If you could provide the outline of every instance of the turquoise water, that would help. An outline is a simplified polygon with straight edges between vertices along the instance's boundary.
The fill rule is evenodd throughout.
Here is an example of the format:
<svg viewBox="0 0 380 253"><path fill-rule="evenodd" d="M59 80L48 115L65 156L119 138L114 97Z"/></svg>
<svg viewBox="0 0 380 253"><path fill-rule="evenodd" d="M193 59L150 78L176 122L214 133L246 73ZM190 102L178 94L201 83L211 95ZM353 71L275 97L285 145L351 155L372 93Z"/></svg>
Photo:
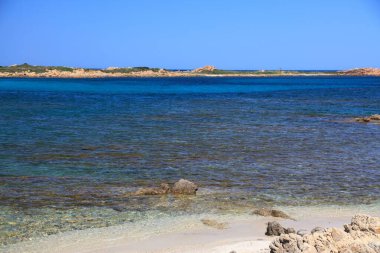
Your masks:
<svg viewBox="0 0 380 253"><path fill-rule="evenodd" d="M148 217L190 213L243 213L259 206L371 205L380 201L380 125L351 122L353 117L380 113L380 78L368 77L278 77L274 78L158 78L82 79L0 79L0 181L1 243L11 243L32 237L76 229L107 226L140 220ZM198 196L181 198L152 196L144 197L131 196L130 193L143 186L155 186L162 182L174 183L180 178L186 178L200 184Z"/></svg>

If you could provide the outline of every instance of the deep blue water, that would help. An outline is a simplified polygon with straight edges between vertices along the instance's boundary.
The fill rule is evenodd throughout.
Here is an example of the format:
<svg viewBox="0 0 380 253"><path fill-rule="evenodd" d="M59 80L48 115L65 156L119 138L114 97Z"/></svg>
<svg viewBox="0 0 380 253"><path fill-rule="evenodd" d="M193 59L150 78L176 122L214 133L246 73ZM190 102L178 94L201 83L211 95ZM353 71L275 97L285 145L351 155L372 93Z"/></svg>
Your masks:
<svg viewBox="0 0 380 253"><path fill-rule="evenodd" d="M380 113L380 78L368 77L278 77L274 78L157 78L83 79L0 79L0 202L12 220L12 210L17 210L21 227L24 213L47 209L71 211L81 207L108 208L117 207L125 212L157 209L156 197L137 198L127 195L140 186L153 186L163 182L173 183L180 178L191 179L200 185L200 195L188 201L186 207L167 204L162 212L211 210L216 206L229 202L239 206L275 205L370 204L380 200L380 125L355 123L351 118Z"/></svg>

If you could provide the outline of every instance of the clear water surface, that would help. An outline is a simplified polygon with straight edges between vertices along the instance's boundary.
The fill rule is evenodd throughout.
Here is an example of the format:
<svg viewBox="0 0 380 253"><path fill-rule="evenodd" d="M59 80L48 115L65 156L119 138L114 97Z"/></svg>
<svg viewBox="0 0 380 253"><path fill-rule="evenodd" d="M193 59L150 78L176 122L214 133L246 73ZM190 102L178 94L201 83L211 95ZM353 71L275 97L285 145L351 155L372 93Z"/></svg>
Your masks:
<svg viewBox="0 0 380 253"><path fill-rule="evenodd" d="M380 78L368 77L276 77L272 78L133 78L107 79L0 79L0 242L6 244L33 237L75 229L107 226L167 215L203 213L243 213L259 206L371 205L380 201L380 125L351 122L353 117L380 113ZM180 197L134 196L130 194L140 187L157 185L162 182L173 183L181 178L192 180L201 186L196 197Z"/></svg>

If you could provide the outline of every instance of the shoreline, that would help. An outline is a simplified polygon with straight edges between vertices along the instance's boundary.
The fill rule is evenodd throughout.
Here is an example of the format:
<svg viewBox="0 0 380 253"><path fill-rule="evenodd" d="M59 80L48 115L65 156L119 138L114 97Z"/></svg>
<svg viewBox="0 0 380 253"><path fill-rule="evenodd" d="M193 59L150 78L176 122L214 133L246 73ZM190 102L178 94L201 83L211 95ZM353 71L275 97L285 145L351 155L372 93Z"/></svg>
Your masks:
<svg viewBox="0 0 380 253"><path fill-rule="evenodd" d="M315 74L177 74L163 75L143 74L137 73L139 74L101 75L36 75L32 74L32 75L27 74L3 75L2 76L0 72L0 79L14 78L27 79L106 79L129 78L198 78L202 77L213 78L260 78L283 77L379 77L380 75L350 75L334 73L332 74L319 73Z"/></svg>
<svg viewBox="0 0 380 253"><path fill-rule="evenodd" d="M21 65L4 66L0 66L0 78L112 78L135 77L159 78L164 77L256 77L312 77L335 76L380 76L380 69L372 68L359 68L348 70L325 70L327 71L319 70L249 70L245 71L229 70L224 70L218 69L213 66L207 66L192 70L169 70L156 68L142 67L131 67L125 68L115 67L111 67L104 69L77 68L57 66L34 66L25 63Z"/></svg>
<svg viewBox="0 0 380 253"><path fill-rule="evenodd" d="M265 236L266 222L277 221L285 227L293 227L297 230L305 229L309 231L315 227L336 227L341 228L345 224L349 223L353 215L362 213L379 216L378 210L375 205L371 208L356 206L343 208L336 206L327 206L325 207L300 207L283 209L297 220L293 220L270 217L264 217L253 215L225 215L209 214L183 215L154 219L133 224L128 223L120 225L108 227L71 231L34 239L13 244L0 248L4 252L12 253L17 252L38 252L83 253L112 252L116 253L129 252L141 253L145 252L156 253L168 253L182 252L186 253L205 252L222 253L235 251L241 253L255 252L259 253L269 252L269 245L275 237ZM200 218L207 218L221 222L228 222L226 229L219 229L205 225L200 222Z"/></svg>

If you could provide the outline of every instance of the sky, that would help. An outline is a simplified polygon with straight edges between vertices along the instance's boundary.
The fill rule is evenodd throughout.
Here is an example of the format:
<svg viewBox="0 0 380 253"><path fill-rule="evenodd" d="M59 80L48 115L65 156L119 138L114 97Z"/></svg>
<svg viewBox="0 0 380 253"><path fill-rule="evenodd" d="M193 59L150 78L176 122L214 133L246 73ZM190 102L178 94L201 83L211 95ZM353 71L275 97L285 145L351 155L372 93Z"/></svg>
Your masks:
<svg viewBox="0 0 380 253"><path fill-rule="evenodd" d="M78 67L102 68L110 66L128 67L133 66L145 66L172 69L191 69L207 65L213 65L220 69L330 69L334 70L361 67L380 67L380 0L211 0L92 0L0 0L0 65L28 63L34 65L56 65Z"/></svg>

